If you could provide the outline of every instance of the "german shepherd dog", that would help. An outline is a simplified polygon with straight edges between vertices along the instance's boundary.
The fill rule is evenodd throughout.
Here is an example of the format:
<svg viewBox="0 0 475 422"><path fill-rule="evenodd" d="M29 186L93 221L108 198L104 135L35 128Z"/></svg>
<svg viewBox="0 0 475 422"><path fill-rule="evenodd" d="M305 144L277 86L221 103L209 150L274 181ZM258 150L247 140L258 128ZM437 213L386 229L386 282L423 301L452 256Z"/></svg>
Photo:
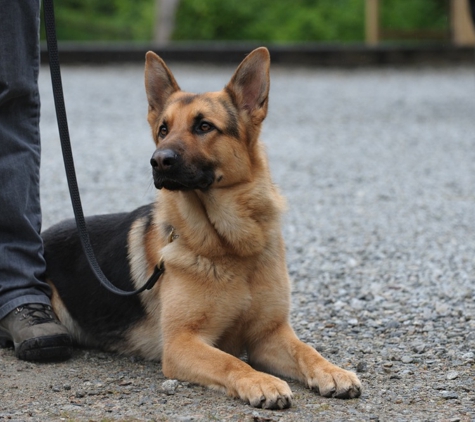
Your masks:
<svg viewBox="0 0 475 422"><path fill-rule="evenodd" d="M162 59L153 52L146 53L145 84L148 101L148 118L156 148L151 159L154 184L157 189L156 202L128 213L94 216L87 219L91 241L104 272L118 287L129 290L142 286L162 258L165 265L165 273L154 287L134 297L120 297L107 292L93 276L83 254L73 221L62 222L43 233L47 263L47 278L53 290L52 304L56 313L78 344L124 354L138 355L148 360L161 360L164 376L220 389L256 407L279 409L291 407L292 393L287 383L269 373L298 380L324 397L353 398L361 395L361 385L356 375L330 363L311 347L299 341L289 323L290 289L281 224L284 201L271 179L267 159L258 135L268 107L270 57L267 48L257 48L246 57L222 91L196 94L181 91L173 75ZM238 359L245 354L248 362Z"/></svg>

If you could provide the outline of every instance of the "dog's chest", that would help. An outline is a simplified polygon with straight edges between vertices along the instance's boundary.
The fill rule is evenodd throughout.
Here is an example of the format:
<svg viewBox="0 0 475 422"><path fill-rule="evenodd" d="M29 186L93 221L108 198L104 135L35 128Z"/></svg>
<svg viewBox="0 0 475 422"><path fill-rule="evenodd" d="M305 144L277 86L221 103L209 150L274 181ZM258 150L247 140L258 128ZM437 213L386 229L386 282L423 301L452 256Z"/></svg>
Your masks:
<svg viewBox="0 0 475 422"><path fill-rule="evenodd" d="M237 257L229 256L209 256L198 254L193 250L181 244L179 238L177 241L166 245L161 251L167 269L179 278L182 274L188 277L191 276L200 283L225 284L229 284L234 285L238 283L246 283L252 270L254 259L241 259Z"/></svg>

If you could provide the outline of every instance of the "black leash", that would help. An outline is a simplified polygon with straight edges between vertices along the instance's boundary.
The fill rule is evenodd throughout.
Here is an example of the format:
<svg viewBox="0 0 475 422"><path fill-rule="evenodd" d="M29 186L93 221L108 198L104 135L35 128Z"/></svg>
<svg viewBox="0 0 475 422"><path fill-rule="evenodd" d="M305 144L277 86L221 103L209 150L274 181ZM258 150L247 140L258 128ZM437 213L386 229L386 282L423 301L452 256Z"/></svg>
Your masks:
<svg viewBox="0 0 475 422"><path fill-rule="evenodd" d="M53 0L43 0L44 16L50 70L58 125L64 162L70 194L78 232L83 249L91 269L98 280L107 290L118 295L125 296L130 296L138 294L147 289L151 289L155 284L164 271L164 265L162 260L153 273L146 283L140 288L134 291L126 291L118 288L109 281L102 271L95 256L88 234L79 192L71 146L65 105L62 86L55 23Z"/></svg>

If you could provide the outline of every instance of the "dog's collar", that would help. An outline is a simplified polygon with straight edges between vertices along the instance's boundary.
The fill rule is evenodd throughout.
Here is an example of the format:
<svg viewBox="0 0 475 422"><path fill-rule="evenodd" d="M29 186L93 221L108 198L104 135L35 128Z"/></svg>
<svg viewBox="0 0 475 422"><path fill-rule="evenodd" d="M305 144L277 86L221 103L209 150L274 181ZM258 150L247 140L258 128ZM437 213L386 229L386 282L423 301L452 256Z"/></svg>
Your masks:
<svg viewBox="0 0 475 422"><path fill-rule="evenodd" d="M147 281L144 286L145 289L148 290L152 289L156 283L163 274L165 271L165 267L164 260L163 256L159 259L159 264L155 266L154 271L150 277ZM172 243L175 239L179 237L176 233L174 227L171 227L171 230L167 238L168 242L168 243Z"/></svg>

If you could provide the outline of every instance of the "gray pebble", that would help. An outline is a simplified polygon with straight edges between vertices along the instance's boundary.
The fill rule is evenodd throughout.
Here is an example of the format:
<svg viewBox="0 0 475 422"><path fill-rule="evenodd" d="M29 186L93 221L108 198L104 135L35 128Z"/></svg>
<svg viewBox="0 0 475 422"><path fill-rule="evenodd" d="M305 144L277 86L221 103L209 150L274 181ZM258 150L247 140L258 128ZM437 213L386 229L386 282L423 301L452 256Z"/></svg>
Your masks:
<svg viewBox="0 0 475 422"><path fill-rule="evenodd" d="M426 345L424 344L418 344L413 346L413 350L415 353L422 354L426 349Z"/></svg>
<svg viewBox="0 0 475 422"><path fill-rule="evenodd" d="M367 363L365 362L361 361L357 364L356 368L356 372L361 373L367 372L368 368L367 367Z"/></svg>
<svg viewBox="0 0 475 422"><path fill-rule="evenodd" d="M459 397L457 393L452 391L441 391L441 397L444 399L449 400L454 399L458 399Z"/></svg>
<svg viewBox="0 0 475 422"><path fill-rule="evenodd" d="M456 379L459 375L460 374L456 371L449 371L446 376L447 380L452 380Z"/></svg>
<svg viewBox="0 0 475 422"><path fill-rule="evenodd" d="M176 380L167 380L163 382L161 386L162 390L168 395L174 395L179 384L180 383Z"/></svg>
<svg viewBox="0 0 475 422"><path fill-rule="evenodd" d="M474 363L475 361L475 354L473 352L469 352L464 354L463 353L462 358L463 360L468 363Z"/></svg>

